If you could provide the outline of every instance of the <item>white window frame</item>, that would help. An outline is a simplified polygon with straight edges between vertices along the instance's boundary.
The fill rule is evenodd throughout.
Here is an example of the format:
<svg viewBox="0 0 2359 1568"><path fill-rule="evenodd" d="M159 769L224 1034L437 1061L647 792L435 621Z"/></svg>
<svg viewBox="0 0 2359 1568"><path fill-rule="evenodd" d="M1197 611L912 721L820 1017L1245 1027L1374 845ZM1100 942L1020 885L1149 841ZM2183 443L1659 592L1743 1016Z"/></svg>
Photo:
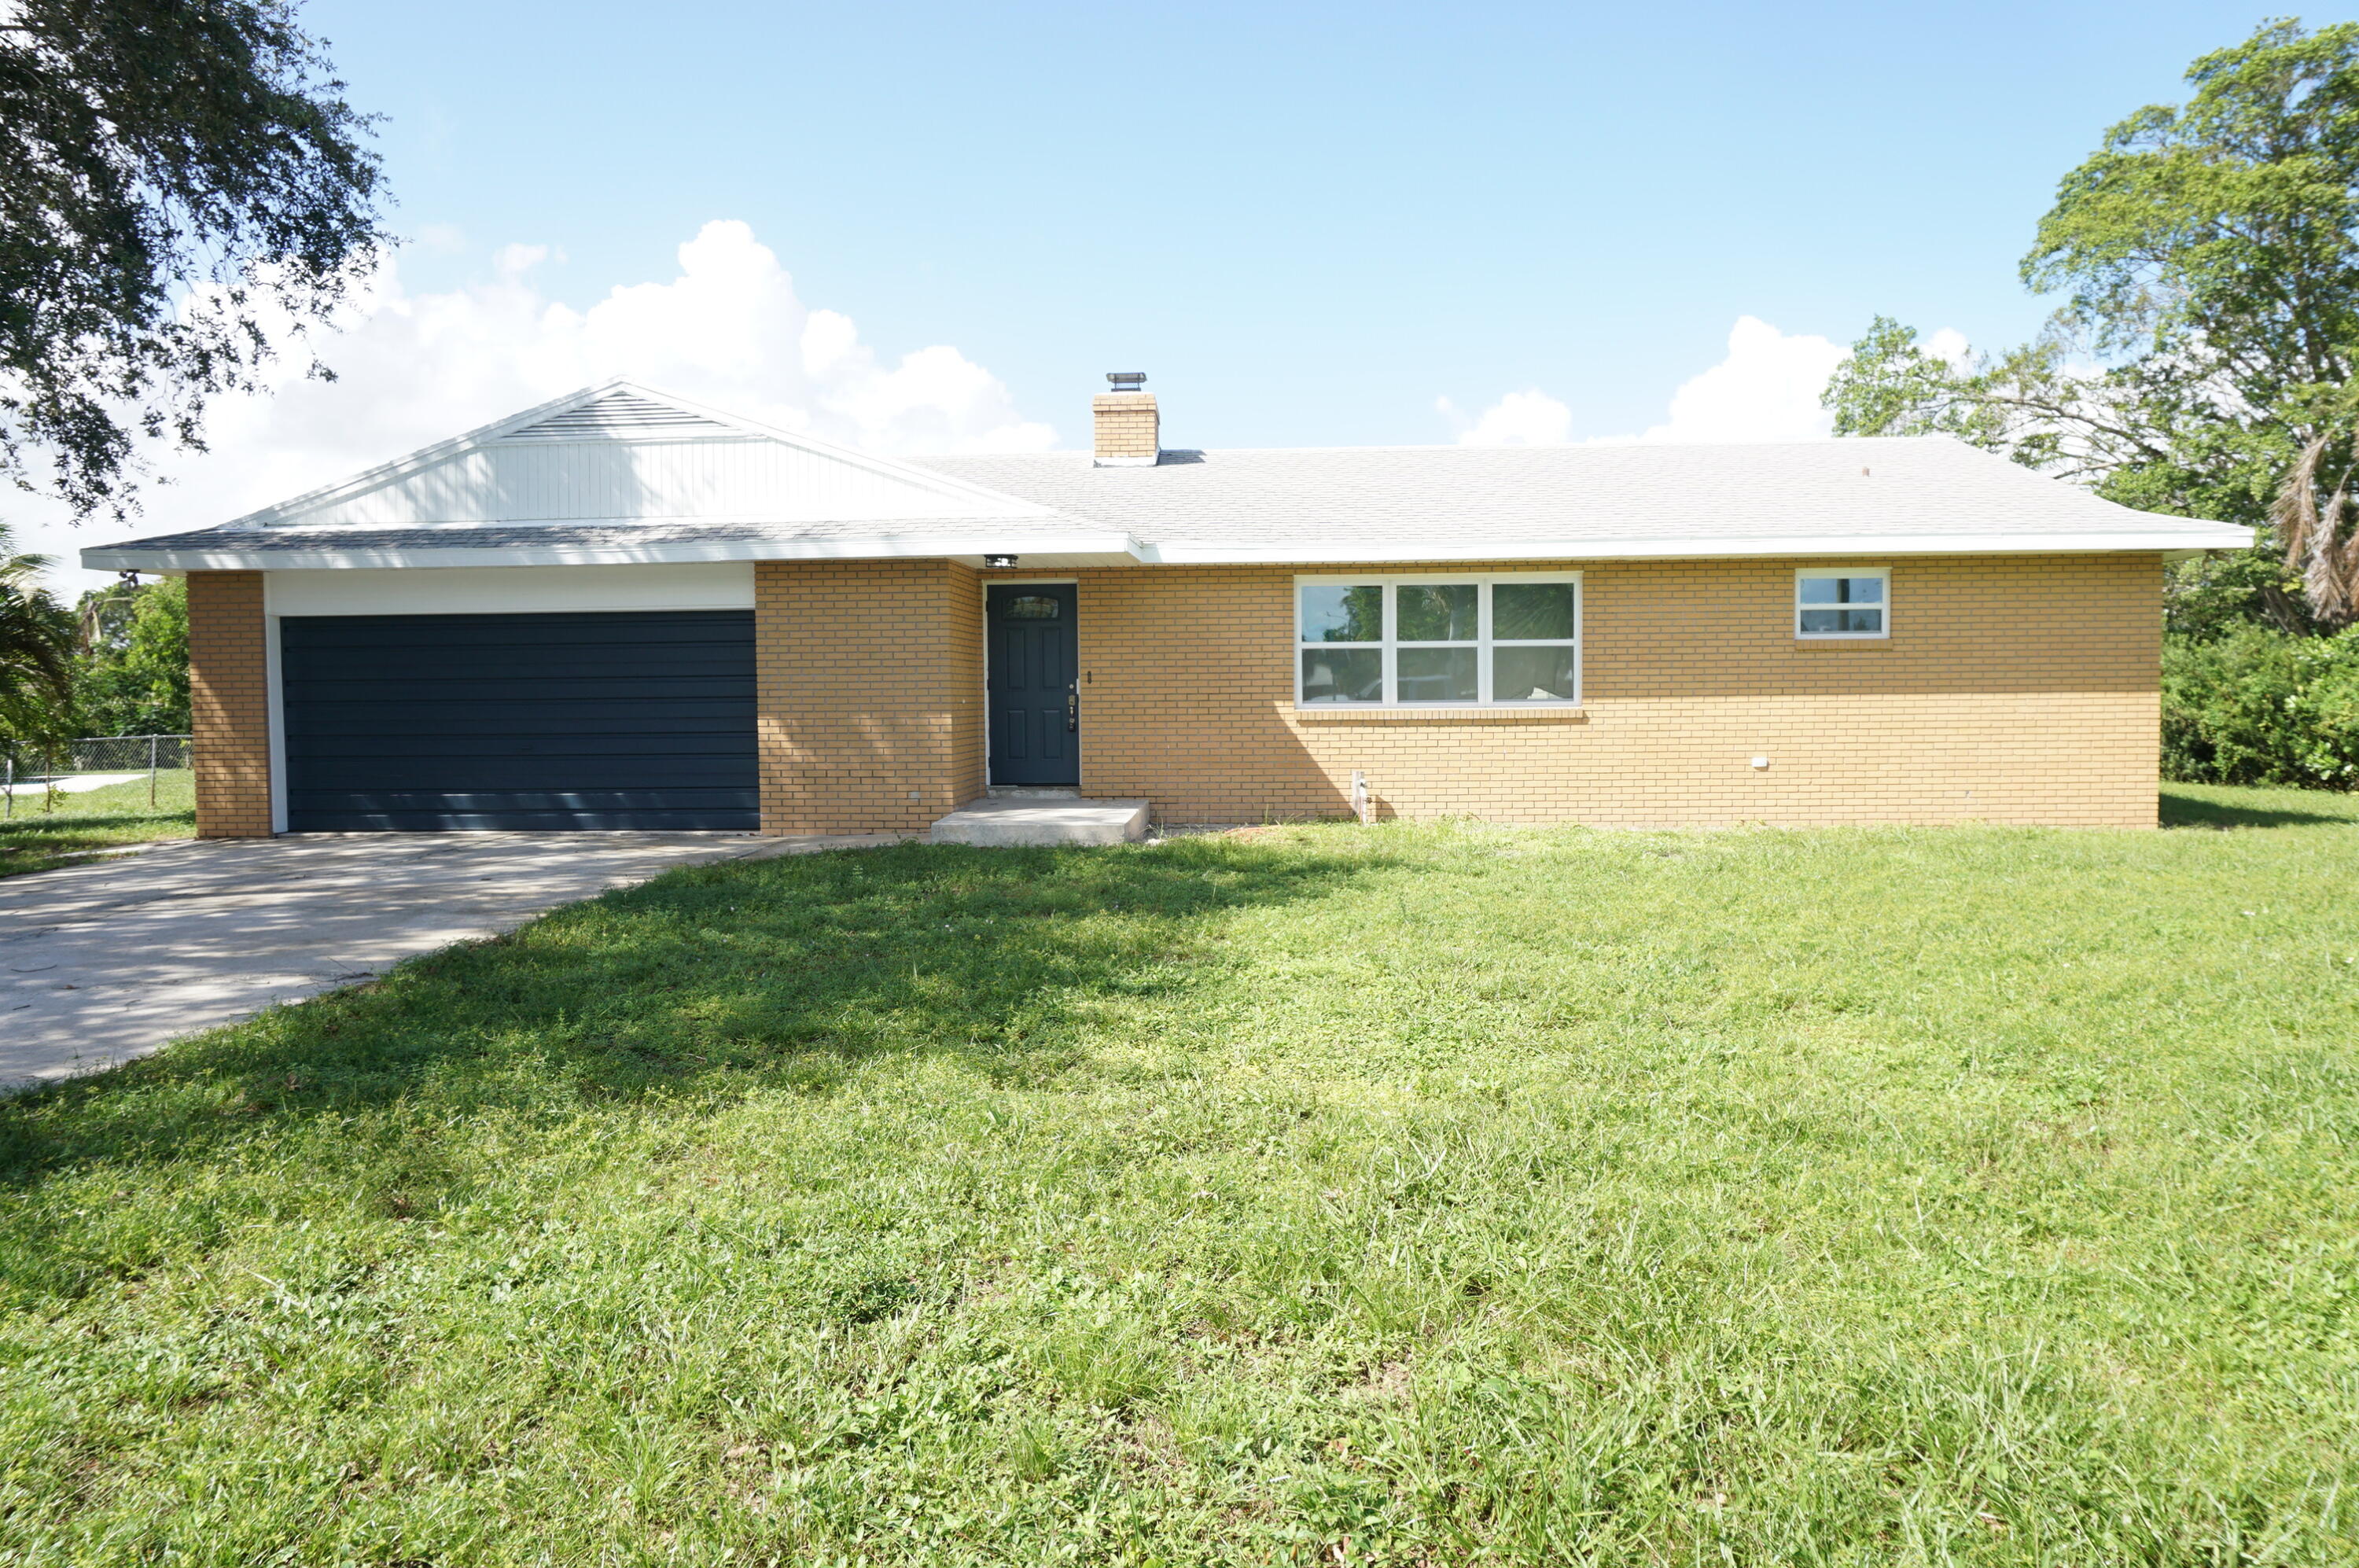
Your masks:
<svg viewBox="0 0 2359 1568"><path fill-rule="evenodd" d="M1888 639L1892 630L1894 613L1890 567L1823 566L1795 569L1791 631L1798 641L1870 641ZM1881 631L1873 632L1806 632L1801 627L1801 615L1805 606L1801 599L1801 586L1805 578L1877 578L1883 582ZM1825 610L1824 604L1807 607Z"/></svg>
<svg viewBox="0 0 2359 1568"><path fill-rule="evenodd" d="M1291 657L1296 707L1321 713L1483 708L1567 711L1582 707L1584 674L1582 648L1586 619L1582 576L1579 571L1495 573L1444 572L1408 574L1364 573L1300 575L1294 579ZM1472 648L1476 651L1479 697L1475 700L1403 701L1398 698L1397 654L1404 645L1397 636L1397 587L1473 583L1478 589L1477 637L1470 642L1410 642L1408 648ZM1571 647L1574 695L1569 699L1501 701L1493 696L1494 648L1564 647L1567 639L1497 639L1493 637L1493 588L1500 584L1570 583L1573 589L1575 621ZM1382 641L1377 643L1310 643L1303 639L1302 590L1307 587L1357 587L1377 585L1382 591ZM1320 647L1338 648L1380 648L1385 698L1379 702L1310 702L1303 695L1303 652Z"/></svg>

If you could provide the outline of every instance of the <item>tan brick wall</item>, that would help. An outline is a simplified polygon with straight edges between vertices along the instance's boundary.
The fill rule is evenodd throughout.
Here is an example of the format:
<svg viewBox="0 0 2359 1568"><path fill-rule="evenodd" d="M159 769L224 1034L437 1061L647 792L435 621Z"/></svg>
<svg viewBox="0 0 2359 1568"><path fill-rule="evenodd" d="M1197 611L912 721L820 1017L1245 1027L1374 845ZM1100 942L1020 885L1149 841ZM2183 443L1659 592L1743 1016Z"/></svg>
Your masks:
<svg viewBox="0 0 2359 1568"><path fill-rule="evenodd" d="M985 635L984 593L979 572L954 562L949 566L948 681L951 726L952 797L961 803L984 794L986 785Z"/></svg>
<svg viewBox="0 0 2359 1568"><path fill-rule="evenodd" d="M1292 567L1171 567L1082 572L1079 578L1083 793L1150 799L1171 822L1229 822L1346 812L1351 772L1365 771L1379 814L1419 818L1462 813L1500 822L1658 824L1993 822L2151 827L2155 821L2161 562L2157 555L1876 560L1892 570L1892 637L1880 642L1803 643L1790 632L1793 561L1557 565L1584 570L1583 713L1576 722L1504 716L1461 722L1298 719L1292 710ZM1381 572L1541 570L1529 563L1383 567Z"/></svg>
<svg viewBox="0 0 2359 1568"><path fill-rule="evenodd" d="M187 575L194 778L198 835L204 838L268 836L272 832L266 638L262 573L253 572L193 572Z"/></svg>
<svg viewBox="0 0 2359 1568"><path fill-rule="evenodd" d="M760 562L756 567L757 716L763 833L919 830L982 790L981 591L974 572L951 561Z"/></svg>
<svg viewBox="0 0 2359 1568"><path fill-rule="evenodd" d="M1155 397L1146 393L1099 395L1093 398L1094 455L1152 459L1158 453L1159 443L1159 415Z"/></svg>

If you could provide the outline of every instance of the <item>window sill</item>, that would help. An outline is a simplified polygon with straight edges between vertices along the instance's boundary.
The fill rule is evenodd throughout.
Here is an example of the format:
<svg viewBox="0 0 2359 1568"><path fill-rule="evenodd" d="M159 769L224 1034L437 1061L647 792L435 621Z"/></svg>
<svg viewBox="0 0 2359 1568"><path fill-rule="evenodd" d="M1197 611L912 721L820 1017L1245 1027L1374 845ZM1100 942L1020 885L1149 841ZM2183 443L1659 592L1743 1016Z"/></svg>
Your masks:
<svg viewBox="0 0 2359 1568"><path fill-rule="evenodd" d="M1307 722L1549 723L1585 722L1585 712L1579 705L1484 705L1454 706L1410 704L1297 704L1291 708L1295 720Z"/></svg>

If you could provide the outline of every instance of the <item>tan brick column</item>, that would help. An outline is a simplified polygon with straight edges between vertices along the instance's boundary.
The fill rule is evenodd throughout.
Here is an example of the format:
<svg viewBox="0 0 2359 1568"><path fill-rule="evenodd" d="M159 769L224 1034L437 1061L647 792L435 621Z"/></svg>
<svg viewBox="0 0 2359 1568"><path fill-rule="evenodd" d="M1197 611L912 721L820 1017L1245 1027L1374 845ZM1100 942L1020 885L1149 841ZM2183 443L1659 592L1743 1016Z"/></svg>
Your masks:
<svg viewBox="0 0 2359 1568"><path fill-rule="evenodd" d="M187 577L195 794L200 838L268 836L273 830L263 574L253 572L191 572Z"/></svg>
<svg viewBox="0 0 2359 1568"><path fill-rule="evenodd" d="M983 791L981 590L975 572L952 561L756 562L756 638L762 831L770 833L917 831Z"/></svg>

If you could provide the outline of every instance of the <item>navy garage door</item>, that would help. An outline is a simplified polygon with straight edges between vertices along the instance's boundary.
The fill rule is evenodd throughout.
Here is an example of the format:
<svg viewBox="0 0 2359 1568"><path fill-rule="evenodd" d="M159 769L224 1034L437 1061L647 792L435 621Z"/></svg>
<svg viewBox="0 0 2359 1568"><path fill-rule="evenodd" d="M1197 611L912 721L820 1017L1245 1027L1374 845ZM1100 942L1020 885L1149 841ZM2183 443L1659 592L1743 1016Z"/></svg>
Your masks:
<svg viewBox="0 0 2359 1568"><path fill-rule="evenodd" d="M755 830L758 825L752 612L699 612L286 617L279 624L289 828L294 831L601 830Z"/></svg>

